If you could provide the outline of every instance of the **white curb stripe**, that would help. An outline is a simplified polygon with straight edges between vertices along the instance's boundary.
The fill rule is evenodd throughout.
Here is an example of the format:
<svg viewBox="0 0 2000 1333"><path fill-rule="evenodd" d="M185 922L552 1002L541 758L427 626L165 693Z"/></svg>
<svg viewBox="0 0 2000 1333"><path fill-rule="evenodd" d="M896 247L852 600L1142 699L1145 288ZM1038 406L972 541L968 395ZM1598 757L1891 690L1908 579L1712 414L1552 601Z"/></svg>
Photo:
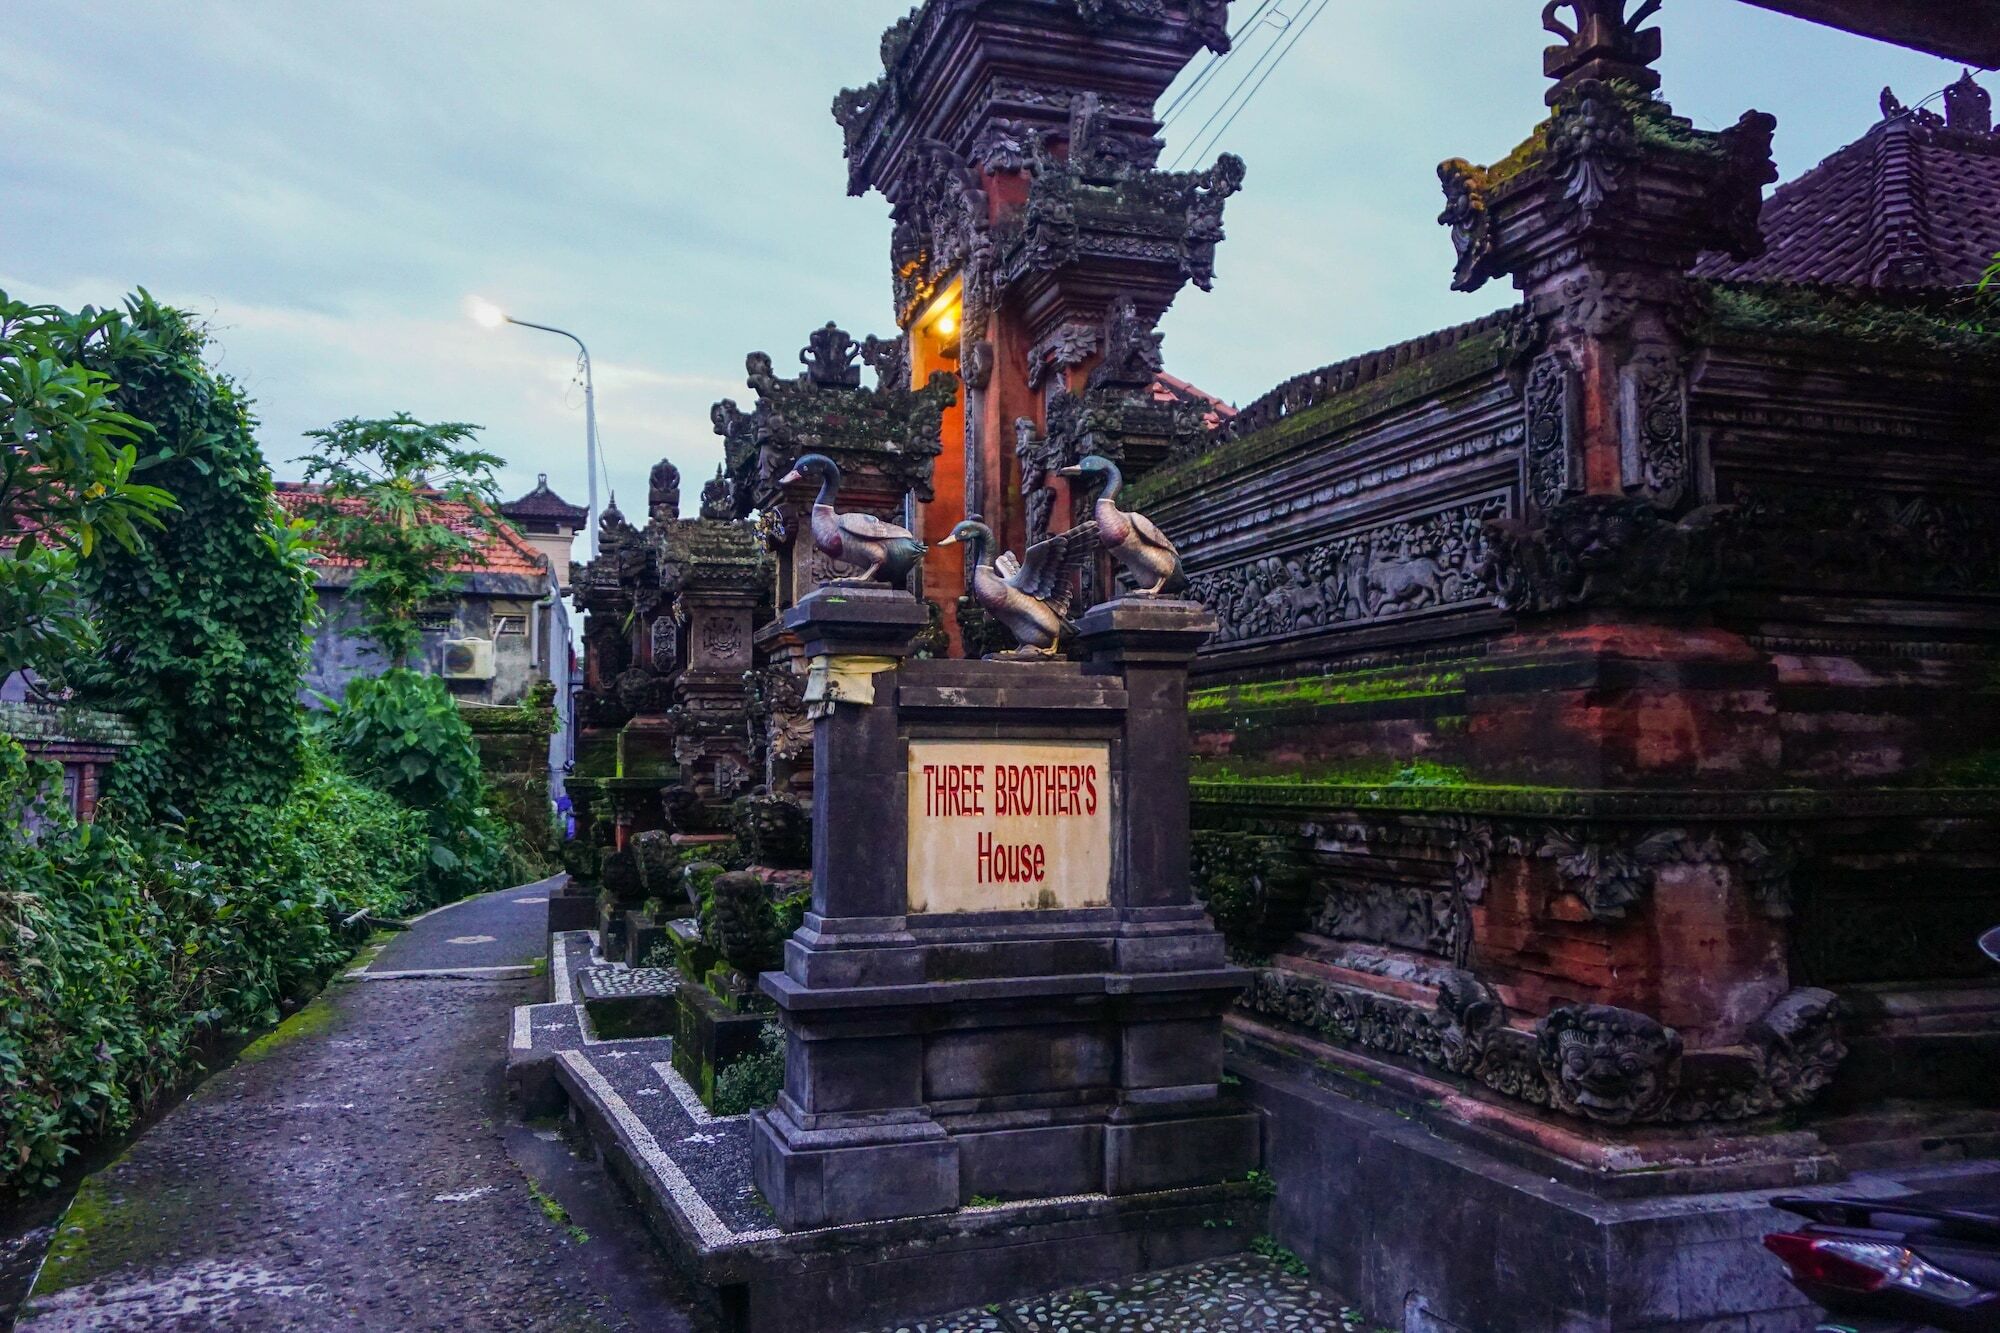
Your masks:
<svg viewBox="0 0 2000 1333"><path fill-rule="evenodd" d="M642 1162L707 1246L717 1246L727 1242L745 1242L773 1238L781 1233L775 1228L743 1233L733 1232L721 1219L621 1097L581 1052L563 1051L557 1056L592 1092L631 1141Z"/></svg>

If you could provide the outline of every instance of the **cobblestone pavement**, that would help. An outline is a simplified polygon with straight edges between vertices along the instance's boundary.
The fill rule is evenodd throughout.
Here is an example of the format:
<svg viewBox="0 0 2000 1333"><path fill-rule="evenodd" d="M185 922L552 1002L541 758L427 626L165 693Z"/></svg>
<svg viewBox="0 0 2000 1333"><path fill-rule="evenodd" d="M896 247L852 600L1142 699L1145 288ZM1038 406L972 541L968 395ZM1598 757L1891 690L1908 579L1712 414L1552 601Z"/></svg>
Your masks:
<svg viewBox="0 0 2000 1333"><path fill-rule="evenodd" d="M939 1318L895 1325L881 1333L1280 1333L1373 1333L1356 1313L1344 1309L1329 1292L1271 1260L1247 1255L1150 1274L1122 1283L1065 1292L1003 1306L991 1306Z"/></svg>
<svg viewBox="0 0 2000 1333"><path fill-rule="evenodd" d="M20 1333L72 1333L77 1330L680 1330L690 1328L689 1301L631 1214L608 1192L599 1168L571 1157L553 1133L511 1123L501 1087L502 1042L511 1007L540 997L538 979L408 979L340 983L208 1082L79 1191L21 1319ZM419 939L402 949L404 969L463 933L449 910L416 926L445 933L436 946ZM484 923L533 916L467 908Z"/></svg>

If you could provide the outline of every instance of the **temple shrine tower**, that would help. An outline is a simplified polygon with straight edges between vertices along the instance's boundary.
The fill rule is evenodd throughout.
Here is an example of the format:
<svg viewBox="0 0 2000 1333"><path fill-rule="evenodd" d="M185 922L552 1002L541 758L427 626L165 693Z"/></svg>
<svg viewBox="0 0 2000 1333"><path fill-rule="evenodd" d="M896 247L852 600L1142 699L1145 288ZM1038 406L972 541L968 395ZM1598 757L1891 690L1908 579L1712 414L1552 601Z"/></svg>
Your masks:
<svg viewBox="0 0 2000 1333"><path fill-rule="evenodd" d="M1228 154L1203 171L1161 171L1157 100L1201 50L1227 51L1227 0L930 0L884 35L882 77L839 95L833 110L845 132L851 194L880 190L893 209L892 270L897 321L909 340L912 386L924 385L938 369L956 373L962 390L944 417L932 498L918 506L916 531L934 547L962 517L978 515L1017 552L1040 533L1069 525L1069 497L1043 483L1055 469L1091 452L1116 457L1134 477L1166 457L1177 434L1195 434L1209 405L1155 391L1161 364L1156 323L1186 283L1209 288L1224 202L1243 182L1243 164ZM927 597L946 606L965 583L956 552L933 550L923 571Z"/></svg>

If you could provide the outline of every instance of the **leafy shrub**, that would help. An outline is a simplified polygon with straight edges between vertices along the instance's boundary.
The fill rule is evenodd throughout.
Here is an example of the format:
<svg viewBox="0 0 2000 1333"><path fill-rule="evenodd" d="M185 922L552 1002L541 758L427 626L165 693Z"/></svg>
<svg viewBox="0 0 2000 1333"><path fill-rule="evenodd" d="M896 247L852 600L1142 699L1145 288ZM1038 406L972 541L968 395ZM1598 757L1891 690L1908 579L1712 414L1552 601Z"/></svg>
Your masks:
<svg viewBox="0 0 2000 1333"><path fill-rule="evenodd" d="M187 843L177 830L107 810L97 826L79 828L56 793L57 768L29 761L16 741L0 735L0 942L0 1193L46 1186L83 1138L119 1131L190 1069L201 1038L266 1025L319 984L352 951L339 923L362 907L399 910L429 841L422 817L338 771L327 757L308 747L304 769L283 806L254 811L247 860L233 866ZM20 816L30 804L43 810L42 828L32 836Z"/></svg>
<svg viewBox="0 0 2000 1333"><path fill-rule="evenodd" d="M90 606L103 643L64 673L82 703L123 713L141 737L112 770L108 793L133 817L182 823L194 842L228 857L227 842L251 826L246 810L283 803L299 766L302 728L298 695L312 595L301 531L279 512L246 397L202 361L208 334L183 314L140 292L88 350L88 359L116 381L115 403L145 426L136 448L147 481L172 493L177 507L129 543L100 544L80 565L77 595Z"/></svg>
<svg viewBox="0 0 2000 1333"><path fill-rule="evenodd" d="M720 1071L716 1077L713 1111L718 1115L734 1115L773 1105L783 1087L786 1043L784 1031L776 1022L765 1022L759 1034L759 1050L740 1058Z"/></svg>
<svg viewBox="0 0 2000 1333"><path fill-rule="evenodd" d="M1255 958L1267 955L1274 944L1303 924L1297 920L1307 887L1305 873L1290 845L1282 838L1201 830L1194 833L1190 845L1191 877L1195 891L1238 957Z"/></svg>
<svg viewBox="0 0 2000 1333"><path fill-rule="evenodd" d="M504 839L484 802L479 756L471 733L441 680L406 668L394 668L377 677L350 680L343 701L331 711L327 724L331 747L349 772L427 817L430 841L419 906L451 901L496 885L503 865Z"/></svg>

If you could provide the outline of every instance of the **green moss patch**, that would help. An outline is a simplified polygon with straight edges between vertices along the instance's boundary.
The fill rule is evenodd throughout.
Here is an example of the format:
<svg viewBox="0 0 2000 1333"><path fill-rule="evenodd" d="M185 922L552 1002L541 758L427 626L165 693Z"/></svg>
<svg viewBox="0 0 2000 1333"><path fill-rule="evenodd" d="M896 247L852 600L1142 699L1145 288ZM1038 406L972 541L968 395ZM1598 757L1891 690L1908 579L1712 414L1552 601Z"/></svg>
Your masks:
<svg viewBox="0 0 2000 1333"><path fill-rule="evenodd" d="M1887 299L1840 288L1774 283L1716 283L1708 288L1708 337L1721 333L1743 333L1821 341L1829 338L1860 343L1896 345L1924 351L1951 351L2000 358L2000 330L1981 327L1970 297L1942 296Z"/></svg>
<svg viewBox="0 0 2000 1333"><path fill-rule="evenodd" d="M31 1295L42 1298L96 1280L156 1246L161 1235L193 1234L201 1226L191 1204L172 1190L153 1195L117 1191L103 1183L111 1167L82 1181L57 1227Z"/></svg>
<svg viewBox="0 0 2000 1333"><path fill-rule="evenodd" d="M1206 688L1190 692L1187 708L1197 722L1210 715L1252 710L1314 708L1402 699L1430 698L1462 691L1466 674L1462 666L1420 671L1396 668L1340 673Z"/></svg>
<svg viewBox="0 0 2000 1333"><path fill-rule="evenodd" d="M288 1019L244 1048L238 1058L245 1062L255 1062L266 1058L303 1039L326 1032L333 1026L338 1011L330 998L323 994Z"/></svg>
<svg viewBox="0 0 2000 1333"><path fill-rule="evenodd" d="M1300 444L1319 440L1404 404L1432 397L1451 385L1498 368L1505 343L1504 328L1469 336L1443 349L1419 357L1350 390L1334 393L1266 428L1214 448L1196 458L1155 471L1127 488L1127 508L1144 508L1165 498L1284 453Z"/></svg>

